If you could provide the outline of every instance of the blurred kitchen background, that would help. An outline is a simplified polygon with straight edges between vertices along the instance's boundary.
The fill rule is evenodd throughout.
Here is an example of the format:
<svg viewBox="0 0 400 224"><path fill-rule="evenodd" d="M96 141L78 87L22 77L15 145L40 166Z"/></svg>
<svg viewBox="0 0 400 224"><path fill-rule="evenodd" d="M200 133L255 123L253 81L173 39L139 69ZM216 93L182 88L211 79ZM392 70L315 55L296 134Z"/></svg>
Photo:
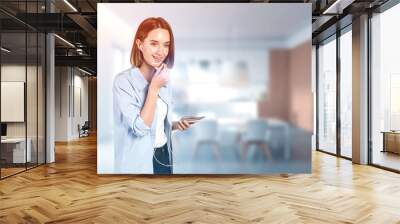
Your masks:
<svg viewBox="0 0 400 224"><path fill-rule="evenodd" d="M191 50L177 49L177 60L171 75L175 101L174 118L177 120L183 116L192 115L207 117L184 132L175 132L173 140L175 173L244 173L289 172L293 173L310 171L312 119L311 66L311 41L304 41L293 47L285 49L272 49L264 47L257 48L229 49L207 49Z"/></svg>

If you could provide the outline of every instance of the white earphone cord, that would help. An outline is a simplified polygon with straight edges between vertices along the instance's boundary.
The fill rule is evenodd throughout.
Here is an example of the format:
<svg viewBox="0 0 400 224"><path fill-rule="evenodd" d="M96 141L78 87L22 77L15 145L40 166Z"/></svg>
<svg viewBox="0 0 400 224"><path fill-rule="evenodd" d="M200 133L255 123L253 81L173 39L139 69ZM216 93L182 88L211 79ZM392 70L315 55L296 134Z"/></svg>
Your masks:
<svg viewBox="0 0 400 224"><path fill-rule="evenodd" d="M174 165L171 165L165 164L159 161L155 155L155 151L158 149L156 147L153 151L153 157L156 161L158 163L163 166L167 167L171 167Z"/></svg>

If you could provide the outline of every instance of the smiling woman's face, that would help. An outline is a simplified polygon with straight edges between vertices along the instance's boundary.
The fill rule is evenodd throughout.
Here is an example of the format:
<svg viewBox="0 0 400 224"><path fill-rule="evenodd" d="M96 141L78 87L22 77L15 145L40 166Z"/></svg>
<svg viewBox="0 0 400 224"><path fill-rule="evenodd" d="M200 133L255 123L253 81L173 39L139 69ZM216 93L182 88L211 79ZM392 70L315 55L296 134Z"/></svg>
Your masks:
<svg viewBox="0 0 400 224"><path fill-rule="evenodd" d="M147 36L143 41L137 40L138 47L142 54L145 62L149 65L155 68L160 67L168 55L169 51L170 40L170 36L168 30L160 28L158 28L149 32Z"/></svg>

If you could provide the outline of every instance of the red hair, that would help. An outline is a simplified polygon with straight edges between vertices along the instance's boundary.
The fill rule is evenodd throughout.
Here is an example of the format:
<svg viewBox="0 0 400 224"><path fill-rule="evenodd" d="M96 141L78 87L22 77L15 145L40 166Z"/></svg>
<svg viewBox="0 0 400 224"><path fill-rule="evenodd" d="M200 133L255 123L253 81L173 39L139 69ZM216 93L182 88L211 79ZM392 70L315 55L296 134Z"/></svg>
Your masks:
<svg viewBox="0 0 400 224"><path fill-rule="evenodd" d="M144 61L143 56L136 43L138 39L143 42L148 35L148 33L155 29L159 28L166 29L169 33L170 37L170 41L168 55L164 61L169 69L173 67L174 61L174 39L171 27L166 20L160 17L151 17L144 20L139 26L134 39L131 55L130 61L132 65L136 67L140 67Z"/></svg>

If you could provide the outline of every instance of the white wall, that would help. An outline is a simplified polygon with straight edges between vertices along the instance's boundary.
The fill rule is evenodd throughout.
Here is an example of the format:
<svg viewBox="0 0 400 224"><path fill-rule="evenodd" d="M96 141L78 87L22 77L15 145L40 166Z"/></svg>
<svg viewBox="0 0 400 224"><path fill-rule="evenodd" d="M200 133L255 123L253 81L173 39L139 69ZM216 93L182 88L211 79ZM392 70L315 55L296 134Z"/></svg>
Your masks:
<svg viewBox="0 0 400 224"><path fill-rule="evenodd" d="M74 97L73 95L74 102L70 102L72 106L74 103L74 106L71 111L72 111L72 115L71 126L72 128L70 133L72 136L72 138L78 138L79 136L78 130L77 128L78 124L83 125L85 121L88 121L88 77L84 77L80 75L83 73L78 73L78 76L77 74L75 69L74 74L74 84L73 82L74 90ZM81 109L81 111L78 110Z"/></svg>
<svg viewBox="0 0 400 224"><path fill-rule="evenodd" d="M68 137L67 132L68 134L67 127L68 129L67 123L67 119L69 115L68 112L68 98L69 100L68 91L69 80L68 71L68 67L56 67L55 72L55 141L67 141Z"/></svg>
<svg viewBox="0 0 400 224"><path fill-rule="evenodd" d="M15 81L26 82L25 78L26 72L25 68L28 69L28 72L33 68L29 66L26 68L25 65L2 65L1 68L1 81ZM8 122L7 125L7 137L25 137L25 126L26 126L24 122ZM1 110L7 110L7 108L1 108Z"/></svg>
<svg viewBox="0 0 400 224"><path fill-rule="evenodd" d="M55 141L67 141L79 138L78 128L78 124L83 125L88 119L88 79L83 73L76 69L71 67L56 67L55 100Z"/></svg>
<svg viewBox="0 0 400 224"><path fill-rule="evenodd" d="M10 81L26 82L25 77L26 79L26 71L28 75L28 79L30 87L34 86L34 88L27 88L27 106L31 106L27 110L28 130L28 138L31 132L36 134L36 122L37 116L35 112L37 107L36 100L36 80L33 80L31 76L32 74L36 74L36 67L32 66L18 65L2 65L1 70L1 81L5 82ZM25 137L25 130L26 122L7 122L8 126L7 127L7 137ZM3 110L8 110L11 108L0 108ZM34 102L34 104L31 103Z"/></svg>

